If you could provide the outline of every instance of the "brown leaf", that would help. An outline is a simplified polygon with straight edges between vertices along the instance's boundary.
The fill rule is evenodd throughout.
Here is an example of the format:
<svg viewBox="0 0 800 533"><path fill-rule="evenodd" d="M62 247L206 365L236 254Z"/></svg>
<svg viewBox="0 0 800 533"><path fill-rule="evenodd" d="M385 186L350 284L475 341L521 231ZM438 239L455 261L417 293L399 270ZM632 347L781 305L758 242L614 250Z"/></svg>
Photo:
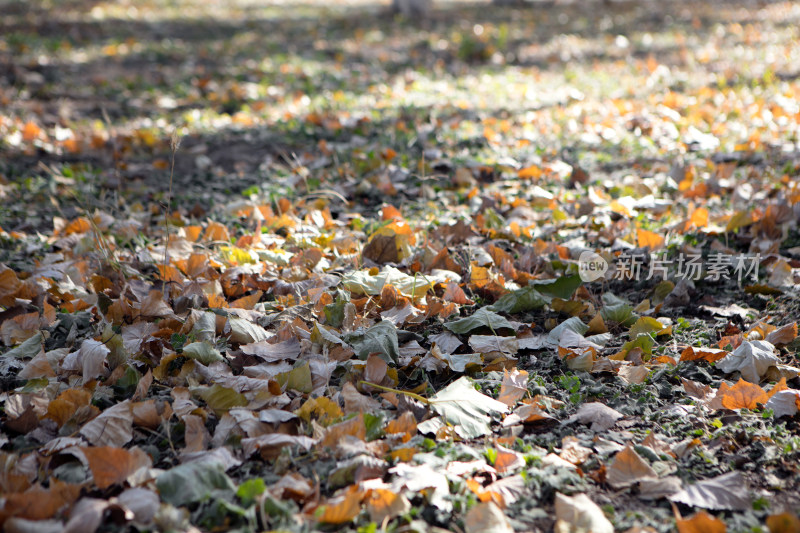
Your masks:
<svg viewBox="0 0 800 533"><path fill-rule="evenodd" d="M610 485L616 489L628 487L645 479L657 478L658 474L651 468L647 462L638 455L629 444L621 451L617 453L611 466L607 468L607 480Z"/></svg>
<svg viewBox="0 0 800 533"><path fill-rule="evenodd" d="M92 473L95 484L99 489L103 490L111 486L124 483L126 479L140 468L153 466L149 456L142 449L135 447L129 450L109 446L104 447L85 447L81 449L89 464L89 468Z"/></svg>
<svg viewBox="0 0 800 533"><path fill-rule="evenodd" d="M182 417L185 427L184 439L186 446L180 451L183 453L188 453L204 451L207 449L211 441L211 437L205 425L204 419L197 415L188 414Z"/></svg>
<svg viewBox="0 0 800 533"><path fill-rule="evenodd" d="M371 238L369 242L364 248L362 252L363 257L371 260L378 264L389 263L396 263L400 261L400 257L398 249L397 235L393 234L392 235L376 234Z"/></svg>
<svg viewBox="0 0 800 533"><path fill-rule="evenodd" d="M504 374L498 399L501 402L511 407L528 392L527 388L528 372L524 370L513 369L510 373L504 369Z"/></svg>
<svg viewBox="0 0 800 533"><path fill-rule="evenodd" d="M577 421L587 425L591 424L591 429L597 432L601 432L613 427L616 423L623 415L615 410L599 402L584 403L579 409L577 413L569 418L567 422Z"/></svg>
<svg viewBox="0 0 800 533"><path fill-rule="evenodd" d="M363 441L366 439L366 427L364 421L363 414L359 415L349 420L330 426L327 430L320 444L323 446L336 447L340 440L346 436L351 436Z"/></svg>
<svg viewBox="0 0 800 533"><path fill-rule="evenodd" d="M790 343L798 336L798 331L797 322L792 322L794 323L787 324L779 328L774 330L767 335L765 340L775 345L785 345Z"/></svg>
<svg viewBox="0 0 800 533"><path fill-rule="evenodd" d="M514 531L509 521L498 506L492 502L479 503L470 509L465 518L464 524L466 533L483 533L487 532L496 533L513 533Z"/></svg>
<svg viewBox="0 0 800 533"><path fill-rule="evenodd" d="M417 424L416 419L410 411L406 411L399 416L399 417L388 422L385 429L386 433L391 435L402 434L407 437L406 441L416 435L417 431Z"/></svg>
<svg viewBox="0 0 800 533"><path fill-rule="evenodd" d="M133 438L132 430L133 418L131 403L128 399L108 408L95 418L83 426L79 433L95 446L114 446L121 447Z"/></svg>
<svg viewBox="0 0 800 533"><path fill-rule="evenodd" d="M575 465L583 464L592 454L592 450L581 445L576 437L572 436L567 436L562 439L561 453L560 451L559 455L561 458Z"/></svg>
<svg viewBox="0 0 800 533"><path fill-rule="evenodd" d="M14 516L34 520L44 520L52 517L62 508L75 502L80 494L81 486L62 482L55 478L50 478L50 489L36 488L20 493L5 494L5 504L3 511L8 516Z"/></svg>
<svg viewBox="0 0 800 533"><path fill-rule="evenodd" d="M460 305L472 305L475 303L467 297L463 289L456 283L451 281L447 283L444 294L442 295L442 299Z"/></svg>
<svg viewBox="0 0 800 533"><path fill-rule="evenodd" d="M357 413L370 413L380 408L381 403L367 395L360 394L352 383L348 382L342 387L341 393L345 403L344 411L346 414Z"/></svg>
<svg viewBox="0 0 800 533"><path fill-rule="evenodd" d="M493 467L500 473L504 473L516 471L523 468L526 464L524 456L520 453L496 444L497 455Z"/></svg>
<svg viewBox="0 0 800 533"><path fill-rule="evenodd" d="M80 408L86 408L82 422L99 413L99 409L94 406L89 405L91 400L92 394L87 390L80 388L72 388L66 390L62 393L54 400L49 403L47 411L46 417L53 420L61 427L71 418L77 413Z"/></svg>
<svg viewBox="0 0 800 533"><path fill-rule="evenodd" d="M316 492L312 483L301 475L297 473L287 473L276 483L269 488L270 493L278 499L290 499L300 503L304 502L310 499Z"/></svg>

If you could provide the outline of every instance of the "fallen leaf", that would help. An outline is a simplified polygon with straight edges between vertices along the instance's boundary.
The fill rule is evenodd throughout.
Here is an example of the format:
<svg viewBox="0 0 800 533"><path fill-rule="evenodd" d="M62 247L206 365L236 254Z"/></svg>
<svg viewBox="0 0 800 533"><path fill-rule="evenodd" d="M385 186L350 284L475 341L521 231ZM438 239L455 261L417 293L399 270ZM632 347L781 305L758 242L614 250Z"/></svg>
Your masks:
<svg viewBox="0 0 800 533"><path fill-rule="evenodd" d="M591 424L591 429L596 432L606 431L615 425L618 420L624 416L615 410L599 402L584 403L579 409L578 412L570 417L566 422L572 422L576 421L586 425Z"/></svg>
<svg viewBox="0 0 800 533"><path fill-rule="evenodd" d="M628 487L643 480L648 479L657 478L658 474L651 468L649 464L638 455L630 445L629 445L615 455L613 463L607 469L607 480L610 485L616 489Z"/></svg>
<svg viewBox="0 0 800 533"><path fill-rule="evenodd" d="M780 514L771 515L767 517L766 522L769 533L796 533L800 532L800 519L796 514L789 512L785 512Z"/></svg>
<svg viewBox="0 0 800 533"><path fill-rule="evenodd" d="M800 409L800 390L786 389L777 392L771 396L764 406L765 409L772 409L774 418L780 418L784 416L794 416Z"/></svg>
<svg viewBox="0 0 800 533"><path fill-rule="evenodd" d="M734 386L724 391L721 395L721 403L725 408L734 410L739 409L755 409L760 405L766 404L769 398L766 392L759 386L753 383L748 382L741 378Z"/></svg>
<svg viewBox="0 0 800 533"><path fill-rule="evenodd" d="M774 366L779 364L779 359L774 354L774 347L771 343L764 341L743 341L743 343L733 352L716 363L717 368L726 373L740 372L743 379L752 383L758 383L768 370L770 366Z"/></svg>
<svg viewBox="0 0 800 533"><path fill-rule="evenodd" d="M688 519L676 518L676 527L680 533L726 533L726 524L717 518L710 515L704 511L699 511Z"/></svg>
<svg viewBox="0 0 800 533"><path fill-rule="evenodd" d="M731 472L713 478L701 481L686 487L681 491L669 497L670 501L682 503L691 506L714 510L743 510L751 508L751 500L748 487L744 477L740 472Z"/></svg>
<svg viewBox="0 0 800 533"><path fill-rule="evenodd" d="M492 502L479 503L470 509L465 518L464 525L466 533L513 533L514 531L509 521L498 506Z"/></svg>
<svg viewBox="0 0 800 533"><path fill-rule="evenodd" d="M497 400L512 408L527 392L528 372L524 370L517 370L515 367L509 374L508 370L504 369L504 376L501 385L500 393Z"/></svg>
<svg viewBox="0 0 800 533"><path fill-rule="evenodd" d="M110 446L104 447L80 448L88 462L95 484L99 489L103 490L111 486L124 483L128 477L141 468L148 468L152 466L151 458L137 446L129 450Z"/></svg>
<svg viewBox="0 0 800 533"><path fill-rule="evenodd" d="M463 376L430 398L431 407L449 423L454 425L457 433L466 440L491 433L490 414L507 412L508 406L475 390L470 379Z"/></svg>
<svg viewBox="0 0 800 533"><path fill-rule="evenodd" d="M601 509L585 494L578 494L572 497L556 492L555 501L555 512L556 522L554 528L555 533L575 533L580 532L603 533L614 533L614 528Z"/></svg>
<svg viewBox="0 0 800 533"><path fill-rule="evenodd" d="M357 485L351 485L344 494L331 499L324 505L322 513L319 517L319 521L330 524L343 524L351 521L360 513L360 504L364 494Z"/></svg>

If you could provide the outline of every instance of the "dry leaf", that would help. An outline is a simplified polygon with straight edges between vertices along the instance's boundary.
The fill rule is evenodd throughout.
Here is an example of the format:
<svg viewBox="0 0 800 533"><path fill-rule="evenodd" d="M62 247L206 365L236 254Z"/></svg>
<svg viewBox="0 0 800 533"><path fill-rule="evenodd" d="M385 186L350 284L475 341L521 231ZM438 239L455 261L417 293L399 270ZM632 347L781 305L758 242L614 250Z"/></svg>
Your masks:
<svg viewBox="0 0 800 533"><path fill-rule="evenodd" d="M751 500L744 476L738 472L732 472L709 479L704 480L688 486L681 491L669 497L670 501L679 502L691 506L714 510L743 510L751 508Z"/></svg>
<svg viewBox="0 0 800 533"><path fill-rule="evenodd" d="M651 468L647 462L638 455L630 445L629 445L615 455L613 463L607 469L607 479L609 484L616 489L628 487L641 481L658 477L657 473Z"/></svg>
<svg viewBox="0 0 800 533"><path fill-rule="evenodd" d="M726 533L726 528L725 523L703 511L699 511L690 518L686 519L677 518L676 525L679 533Z"/></svg>
<svg viewBox="0 0 800 533"><path fill-rule="evenodd" d="M554 528L555 533L576 533L581 531L595 533L614 533L614 528L601 509L585 494L578 494L571 497L556 492L555 501L555 512L556 522Z"/></svg>
<svg viewBox="0 0 800 533"><path fill-rule="evenodd" d="M766 392L757 385L740 379L734 386L724 391L721 396L721 402L724 408L735 410L738 409L756 409L760 405L766 404L769 398Z"/></svg>
<svg viewBox="0 0 800 533"><path fill-rule="evenodd" d="M513 533L514 531L509 521L505 516L500 508L494 502L488 502L484 503L479 503L470 509L465 518L464 524L466 533Z"/></svg>
<svg viewBox="0 0 800 533"><path fill-rule="evenodd" d="M129 450L116 447L106 446L107 447L85 448L81 449L88 462L95 484L99 489L103 490L111 486L124 483L128 477L139 469L144 467L148 468L152 466L151 458L137 446Z"/></svg>

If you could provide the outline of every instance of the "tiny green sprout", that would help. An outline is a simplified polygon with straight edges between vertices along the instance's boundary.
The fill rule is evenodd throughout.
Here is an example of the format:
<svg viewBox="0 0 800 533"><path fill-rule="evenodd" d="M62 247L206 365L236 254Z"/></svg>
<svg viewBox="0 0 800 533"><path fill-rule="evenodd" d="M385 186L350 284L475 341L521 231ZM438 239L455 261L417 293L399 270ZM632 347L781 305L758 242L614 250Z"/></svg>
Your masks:
<svg viewBox="0 0 800 533"><path fill-rule="evenodd" d="M492 465L494 465L496 461L498 456L498 452L496 449L492 448L488 448L484 453L486 457L488 462Z"/></svg>
<svg viewBox="0 0 800 533"><path fill-rule="evenodd" d="M718 418L717 418L710 422L711 426L712 426L718 429L722 428L724 426L723 425L722 421Z"/></svg>

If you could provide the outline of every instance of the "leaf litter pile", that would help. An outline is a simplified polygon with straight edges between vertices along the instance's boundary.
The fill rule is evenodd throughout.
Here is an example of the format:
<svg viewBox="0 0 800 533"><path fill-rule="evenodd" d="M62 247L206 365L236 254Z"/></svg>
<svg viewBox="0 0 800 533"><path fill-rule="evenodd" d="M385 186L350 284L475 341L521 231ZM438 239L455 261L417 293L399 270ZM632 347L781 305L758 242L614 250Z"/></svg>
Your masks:
<svg viewBox="0 0 800 533"><path fill-rule="evenodd" d="M790 2L570 2L512 7L440 1L424 20L405 20L370 2L281 4L262 2L44 2L3 2L0 23L0 407L0 523L5 531L496 531L800 531L800 387L797 334L800 220L800 6Z"/></svg>

